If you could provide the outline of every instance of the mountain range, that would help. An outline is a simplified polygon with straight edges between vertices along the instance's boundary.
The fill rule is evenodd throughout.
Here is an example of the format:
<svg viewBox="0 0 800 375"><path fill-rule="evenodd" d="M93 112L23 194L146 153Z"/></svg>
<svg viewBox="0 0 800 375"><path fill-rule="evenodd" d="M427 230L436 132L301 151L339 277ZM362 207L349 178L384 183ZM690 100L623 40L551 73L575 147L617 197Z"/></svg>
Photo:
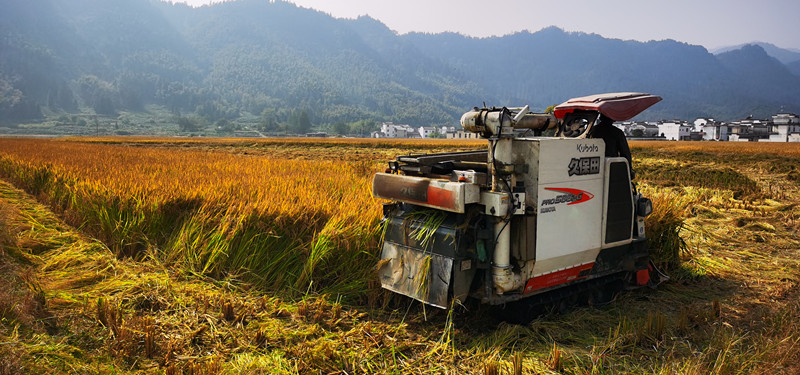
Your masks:
<svg viewBox="0 0 800 375"><path fill-rule="evenodd" d="M714 54L719 54L743 48L749 45L757 45L766 51L770 56L774 57L784 64L788 64L798 62L800 62L800 50L796 49L786 49L775 46L774 44L762 42L753 42L742 44L718 48L711 51Z"/></svg>
<svg viewBox="0 0 800 375"><path fill-rule="evenodd" d="M176 114L198 116L210 123L258 115L267 129L290 123L302 112L316 128L326 129L336 123L352 123L365 120L427 125L454 125L461 113L476 105L519 106L527 104L539 111L573 97L603 92L634 91L658 94L665 99L639 117L649 120L704 117L732 120L748 116L767 117L781 110L800 112L800 53L764 44L749 44L711 53L706 48L672 40L643 42L605 38L599 35L564 31L555 27L497 37L477 38L452 33L399 35L372 18L340 19L282 1L236 0L198 8L152 0L0 0L0 123L36 121L49 114L91 112L113 117L122 111L144 112L148 105L160 105Z"/></svg>

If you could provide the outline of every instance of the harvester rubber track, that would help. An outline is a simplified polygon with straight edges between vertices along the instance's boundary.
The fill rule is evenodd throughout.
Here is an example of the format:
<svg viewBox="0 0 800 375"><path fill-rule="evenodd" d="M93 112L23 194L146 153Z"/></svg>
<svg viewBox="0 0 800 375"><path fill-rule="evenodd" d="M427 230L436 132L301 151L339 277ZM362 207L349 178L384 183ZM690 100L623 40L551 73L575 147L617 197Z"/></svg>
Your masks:
<svg viewBox="0 0 800 375"><path fill-rule="evenodd" d="M536 296L515 301L495 308L497 318L507 322L517 324L526 324L538 317L553 312L563 313L575 307L584 306L600 307L612 302L616 295L625 289L626 282L630 276L630 272L620 272L569 286L542 293Z"/></svg>

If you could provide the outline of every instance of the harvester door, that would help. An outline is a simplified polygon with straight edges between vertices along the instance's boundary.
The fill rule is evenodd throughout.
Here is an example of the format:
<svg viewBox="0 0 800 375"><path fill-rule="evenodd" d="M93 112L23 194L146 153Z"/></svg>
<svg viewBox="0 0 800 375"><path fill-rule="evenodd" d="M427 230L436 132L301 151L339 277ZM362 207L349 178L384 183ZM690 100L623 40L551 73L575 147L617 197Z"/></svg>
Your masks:
<svg viewBox="0 0 800 375"><path fill-rule="evenodd" d="M626 244L632 242L634 218L634 200L630 175L630 167L627 159L620 157L612 157L605 160L605 187L603 211L603 248L611 247Z"/></svg>

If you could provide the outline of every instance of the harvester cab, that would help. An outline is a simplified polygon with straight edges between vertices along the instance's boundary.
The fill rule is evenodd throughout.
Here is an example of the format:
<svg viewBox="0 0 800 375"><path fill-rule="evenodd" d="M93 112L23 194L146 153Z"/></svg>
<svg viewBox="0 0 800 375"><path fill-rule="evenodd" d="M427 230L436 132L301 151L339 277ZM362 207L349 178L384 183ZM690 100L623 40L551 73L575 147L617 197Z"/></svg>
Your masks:
<svg viewBox="0 0 800 375"><path fill-rule="evenodd" d="M375 174L372 195L392 201L384 204L384 235L378 272L382 287L443 309L471 297L493 306L523 299L544 304L576 296L596 303L607 300L611 291L627 286L654 285L665 278L651 263L645 236L644 219L652 209L650 201L637 192L631 181L629 161L623 157L606 157L604 140L586 137L602 115L617 121L628 120L662 99L657 96L639 93L613 93L572 99L556 107L553 114L530 113L529 108L474 108L462 116L461 124L465 130L479 134L488 141L486 150L400 156L390 163L386 173Z"/></svg>

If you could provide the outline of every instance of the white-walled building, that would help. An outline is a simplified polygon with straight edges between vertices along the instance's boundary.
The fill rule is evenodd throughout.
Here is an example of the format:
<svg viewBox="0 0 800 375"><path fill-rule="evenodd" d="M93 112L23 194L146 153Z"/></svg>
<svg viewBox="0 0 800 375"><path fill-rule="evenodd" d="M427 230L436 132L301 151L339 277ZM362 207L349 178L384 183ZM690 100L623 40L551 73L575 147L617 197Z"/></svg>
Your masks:
<svg viewBox="0 0 800 375"><path fill-rule="evenodd" d="M712 141L728 141L729 128L728 125L722 122L715 121L713 118L699 118L694 121L694 131L701 132L703 140Z"/></svg>
<svg viewBox="0 0 800 375"><path fill-rule="evenodd" d="M672 121L668 121L662 122L658 124L659 135L663 136L666 140L689 140L689 139L693 126L688 123L676 120Z"/></svg>
<svg viewBox="0 0 800 375"><path fill-rule="evenodd" d="M734 121L729 124L729 141L769 141L769 127L766 120L753 119L751 116L743 120Z"/></svg>
<svg viewBox="0 0 800 375"><path fill-rule="evenodd" d="M394 124L391 122L385 122L381 124L380 131L374 132L371 135L372 138L415 138L419 137L419 132L414 128L409 125L403 124Z"/></svg>
<svg viewBox="0 0 800 375"><path fill-rule="evenodd" d="M449 131L445 134L447 139L476 139L480 138L479 134L467 131L461 130L457 131L453 129L452 131L448 130Z"/></svg>
<svg viewBox="0 0 800 375"><path fill-rule="evenodd" d="M791 113L780 113L772 116L771 126L769 140L771 142L800 142L800 118L798 115Z"/></svg>
<svg viewBox="0 0 800 375"><path fill-rule="evenodd" d="M455 133L455 127L449 127L445 126L437 127L420 127L416 128L405 124L395 124L391 122L383 122L380 129L371 133L371 138L429 138L433 135L437 134L442 137L450 133Z"/></svg>
<svg viewBox="0 0 800 375"><path fill-rule="evenodd" d="M421 138L430 138L431 135L436 132L437 129L434 127L421 127L418 129L418 133Z"/></svg>

